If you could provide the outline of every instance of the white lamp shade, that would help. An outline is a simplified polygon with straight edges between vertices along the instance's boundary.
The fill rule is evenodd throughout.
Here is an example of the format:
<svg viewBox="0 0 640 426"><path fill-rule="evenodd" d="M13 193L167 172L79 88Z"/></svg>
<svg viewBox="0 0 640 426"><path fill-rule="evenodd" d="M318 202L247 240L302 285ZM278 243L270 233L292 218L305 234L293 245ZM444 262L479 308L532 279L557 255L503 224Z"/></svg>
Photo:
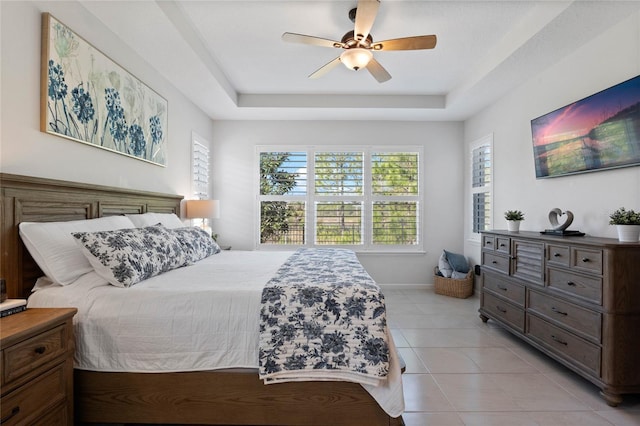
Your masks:
<svg viewBox="0 0 640 426"><path fill-rule="evenodd" d="M219 218L220 214L219 209L219 200L186 200L186 219L192 219Z"/></svg>
<svg viewBox="0 0 640 426"><path fill-rule="evenodd" d="M362 48L351 48L345 50L340 56L340 61L346 66L351 69L356 70L366 67L372 58L374 56L370 50Z"/></svg>

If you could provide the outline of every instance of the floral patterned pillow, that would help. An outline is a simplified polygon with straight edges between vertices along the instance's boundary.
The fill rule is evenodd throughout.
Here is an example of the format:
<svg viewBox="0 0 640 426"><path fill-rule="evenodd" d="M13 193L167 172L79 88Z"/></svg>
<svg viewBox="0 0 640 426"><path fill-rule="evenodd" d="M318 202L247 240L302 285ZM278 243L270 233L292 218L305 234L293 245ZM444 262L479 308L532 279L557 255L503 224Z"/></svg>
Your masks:
<svg viewBox="0 0 640 426"><path fill-rule="evenodd" d="M169 230L160 225L141 228L131 228L112 231L72 233L72 234L96 272L114 286L123 287L129 287L146 279L188 264L186 255L177 237Z"/></svg>
<svg viewBox="0 0 640 426"><path fill-rule="evenodd" d="M191 264L195 263L197 261L220 252L220 248L213 238L200 228L196 227L181 227L183 228L172 229L171 232L175 235L182 246L187 258L187 262Z"/></svg>

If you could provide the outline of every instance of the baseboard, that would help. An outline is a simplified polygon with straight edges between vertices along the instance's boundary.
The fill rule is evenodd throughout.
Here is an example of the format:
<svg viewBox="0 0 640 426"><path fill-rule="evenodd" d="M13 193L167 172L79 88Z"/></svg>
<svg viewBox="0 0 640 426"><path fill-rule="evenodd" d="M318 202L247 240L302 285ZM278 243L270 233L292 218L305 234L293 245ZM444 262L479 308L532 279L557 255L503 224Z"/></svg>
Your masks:
<svg viewBox="0 0 640 426"><path fill-rule="evenodd" d="M378 284L382 289L395 290L425 290L434 288L434 284L428 284L423 283L419 284Z"/></svg>

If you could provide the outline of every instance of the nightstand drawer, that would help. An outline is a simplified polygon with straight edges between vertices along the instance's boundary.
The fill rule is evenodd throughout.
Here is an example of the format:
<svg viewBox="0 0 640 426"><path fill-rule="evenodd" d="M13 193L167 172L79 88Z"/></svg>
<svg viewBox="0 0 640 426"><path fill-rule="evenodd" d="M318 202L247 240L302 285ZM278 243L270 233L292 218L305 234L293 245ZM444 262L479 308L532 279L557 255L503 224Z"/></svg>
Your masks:
<svg viewBox="0 0 640 426"><path fill-rule="evenodd" d="M64 401L66 393L66 381L64 363L60 365L29 382L29 386L19 388L3 397L0 409L1 418L5 420L1 423L5 426L21 424L33 424L34 420L49 410L56 405Z"/></svg>
<svg viewBox="0 0 640 426"><path fill-rule="evenodd" d="M533 312L575 332L583 337L596 343L601 343L602 318L600 313L586 309L565 301L533 291L529 291L528 306L528 310Z"/></svg>
<svg viewBox="0 0 640 426"><path fill-rule="evenodd" d="M43 333L30 338L4 350L3 371L5 382L6 384L59 356L66 351L66 344L65 327L61 325Z"/></svg>
<svg viewBox="0 0 640 426"><path fill-rule="evenodd" d="M601 352L599 347L575 336L569 332L555 326L548 322L541 319L534 315L527 315L527 329L526 334L530 337L561 356L579 364L596 376L600 377L600 356Z"/></svg>
<svg viewBox="0 0 640 426"><path fill-rule="evenodd" d="M600 278L585 276L552 268L548 268L548 285L550 289L556 290L574 296L579 297L587 301L602 305L602 279Z"/></svg>

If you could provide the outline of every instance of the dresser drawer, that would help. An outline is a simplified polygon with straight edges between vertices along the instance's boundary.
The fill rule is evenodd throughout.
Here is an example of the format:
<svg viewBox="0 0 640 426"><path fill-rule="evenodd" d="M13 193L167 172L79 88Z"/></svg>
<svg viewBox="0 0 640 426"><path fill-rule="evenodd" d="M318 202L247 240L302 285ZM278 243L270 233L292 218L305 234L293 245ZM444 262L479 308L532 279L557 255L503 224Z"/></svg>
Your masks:
<svg viewBox="0 0 640 426"><path fill-rule="evenodd" d="M510 238L506 237L496 237L496 245L495 250L502 253L509 254L510 252Z"/></svg>
<svg viewBox="0 0 640 426"><path fill-rule="evenodd" d="M504 298L509 300L520 306L524 306L525 298L525 288L520 285L512 283L496 275L485 273L483 281L483 288L493 292Z"/></svg>
<svg viewBox="0 0 640 426"><path fill-rule="evenodd" d="M569 246L560 245L552 244L547 244L547 263L557 265L569 267L571 262L571 251Z"/></svg>
<svg viewBox="0 0 640 426"><path fill-rule="evenodd" d="M482 248L486 249L487 250L495 250L496 248L496 237L492 235L483 235L482 238Z"/></svg>
<svg viewBox="0 0 640 426"><path fill-rule="evenodd" d="M549 288L555 291L559 291L600 305L602 304L602 278L590 277L552 268L548 268L548 284Z"/></svg>
<svg viewBox="0 0 640 426"><path fill-rule="evenodd" d="M569 329L582 337L595 343L601 343L602 323L602 318L600 313L589 310L559 299L530 290L528 293L528 312L534 312L540 316L548 319L552 322Z"/></svg>
<svg viewBox="0 0 640 426"><path fill-rule="evenodd" d="M578 364L596 376L600 377L600 362L601 352L600 347L586 341L534 315L527 315L526 320L526 333L529 337L538 342L553 352L571 361Z"/></svg>
<svg viewBox="0 0 640 426"><path fill-rule="evenodd" d="M593 249L577 248L573 247L572 250L572 261L571 266L575 268L593 272L597 274L602 274L603 268L603 254L602 250Z"/></svg>
<svg viewBox="0 0 640 426"><path fill-rule="evenodd" d="M482 252L482 265L484 266L505 274L509 274L509 268L510 262L509 258L497 254L486 252Z"/></svg>
<svg viewBox="0 0 640 426"><path fill-rule="evenodd" d="M483 309L492 315L515 328L521 332L524 330L524 310L513 305L484 291L482 295L483 299L483 303L482 305Z"/></svg>
<svg viewBox="0 0 640 426"><path fill-rule="evenodd" d="M0 408L1 418L6 420L2 423L5 426L23 424L38 424L34 421L55 406L65 400L66 382L64 364L60 364L55 368L37 377L25 386L21 387L7 395L3 396Z"/></svg>
<svg viewBox="0 0 640 426"><path fill-rule="evenodd" d="M5 384L25 374L59 356L66 351L66 345L65 326L61 325L57 327L42 333L10 347L4 350L3 365L2 372L3 370Z"/></svg>

